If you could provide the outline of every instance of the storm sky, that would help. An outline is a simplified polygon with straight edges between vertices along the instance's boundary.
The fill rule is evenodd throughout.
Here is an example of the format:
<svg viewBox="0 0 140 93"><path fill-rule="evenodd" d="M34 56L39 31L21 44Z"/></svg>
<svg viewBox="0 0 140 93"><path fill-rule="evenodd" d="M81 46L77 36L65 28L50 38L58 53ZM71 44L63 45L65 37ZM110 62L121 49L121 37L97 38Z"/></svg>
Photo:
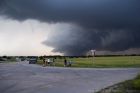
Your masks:
<svg viewBox="0 0 140 93"><path fill-rule="evenodd" d="M110 51L117 52L131 50L135 50L135 53L140 52L136 50L140 48L140 0L0 0L0 35L2 39L0 39L2 47L0 47L1 51L5 51L3 53L11 53L14 51L18 51L17 55L18 54L23 54L28 55L28 51L30 51L30 55L34 54L39 55L48 52L48 54L57 53L61 53L65 55L83 55L88 51L92 49L96 49L98 51ZM11 35L14 35L14 43L9 43L13 38ZM4 47L7 46L9 47Z"/></svg>

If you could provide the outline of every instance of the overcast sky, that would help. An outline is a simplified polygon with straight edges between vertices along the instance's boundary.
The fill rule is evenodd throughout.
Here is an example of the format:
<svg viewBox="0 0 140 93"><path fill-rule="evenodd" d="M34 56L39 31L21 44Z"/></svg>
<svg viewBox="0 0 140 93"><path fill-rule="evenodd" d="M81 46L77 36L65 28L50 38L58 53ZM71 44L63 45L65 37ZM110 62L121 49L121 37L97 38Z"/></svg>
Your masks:
<svg viewBox="0 0 140 93"><path fill-rule="evenodd" d="M41 43L45 40L47 40L48 33L49 35L51 30L52 32L60 27L56 25L52 25L44 23L40 23L39 21L35 20L28 20L21 22L15 20L7 19L0 18L0 50L0 54L1 56L6 55L12 55L10 56L17 55L22 55L26 56L29 55L29 56L36 55L34 56L43 55L56 55L61 53L55 53L51 52L53 48L51 47L49 47Z"/></svg>
<svg viewBox="0 0 140 93"><path fill-rule="evenodd" d="M101 53L108 53L108 51L112 51L114 53L130 53L128 54L134 53L138 54L140 49L140 11L139 13L140 7L140 0L0 0L0 55L56 55L60 54L69 55L82 55L86 53L91 49L95 49Z"/></svg>

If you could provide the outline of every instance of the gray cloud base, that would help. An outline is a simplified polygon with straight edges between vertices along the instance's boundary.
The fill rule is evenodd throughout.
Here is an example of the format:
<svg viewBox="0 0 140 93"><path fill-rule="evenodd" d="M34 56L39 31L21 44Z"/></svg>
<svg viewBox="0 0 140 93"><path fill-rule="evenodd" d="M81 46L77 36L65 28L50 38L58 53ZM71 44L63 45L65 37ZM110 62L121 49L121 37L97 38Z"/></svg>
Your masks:
<svg viewBox="0 0 140 93"><path fill-rule="evenodd" d="M69 29L68 29L71 34L63 33L63 35L54 37L49 37L51 38L46 41L44 41L44 44L54 47L54 51L57 52L61 52L65 54L66 55L80 55L91 49L105 50L118 51L125 50L131 48L139 48L140 46L140 11L139 13L140 7L140 1L138 0L0 0L0 14L13 19L21 21L29 19L34 19L45 22L56 23L71 23L76 24L77 27L73 26ZM55 34L60 33L57 30Z"/></svg>

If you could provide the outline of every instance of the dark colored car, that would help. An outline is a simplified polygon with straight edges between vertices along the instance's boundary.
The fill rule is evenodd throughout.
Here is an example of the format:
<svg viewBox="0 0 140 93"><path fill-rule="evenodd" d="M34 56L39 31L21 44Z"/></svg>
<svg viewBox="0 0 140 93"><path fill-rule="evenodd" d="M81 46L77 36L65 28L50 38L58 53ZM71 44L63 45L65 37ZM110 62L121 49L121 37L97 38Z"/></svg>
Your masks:
<svg viewBox="0 0 140 93"><path fill-rule="evenodd" d="M37 58L30 58L29 60L29 64L36 64L37 62Z"/></svg>

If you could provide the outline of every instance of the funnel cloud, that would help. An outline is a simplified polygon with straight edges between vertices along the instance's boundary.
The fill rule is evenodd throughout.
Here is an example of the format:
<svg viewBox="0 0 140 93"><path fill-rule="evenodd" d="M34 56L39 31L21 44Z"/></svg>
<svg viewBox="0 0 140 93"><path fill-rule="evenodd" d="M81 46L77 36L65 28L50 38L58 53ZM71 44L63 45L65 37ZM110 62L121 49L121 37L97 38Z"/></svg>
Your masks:
<svg viewBox="0 0 140 93"><path fill-rule="evenodd" d="M43 44L50 46L54 48L53 52L60 52L65 54L66 55L81 55L92 49L101 50L118 51L122 51L127 50L133 48L140 48L140 11L139 13L140 7L140 1L138 0L0 0L0 16L4 16L4 18L9 18L15 20L22 21L26 20L31 19L39 20L41 22L45 22L51 24L60 24L64 26L65 27L59 29L54 32L51 32L54 34L49 35L47 40L44 40Z"/></svg>

